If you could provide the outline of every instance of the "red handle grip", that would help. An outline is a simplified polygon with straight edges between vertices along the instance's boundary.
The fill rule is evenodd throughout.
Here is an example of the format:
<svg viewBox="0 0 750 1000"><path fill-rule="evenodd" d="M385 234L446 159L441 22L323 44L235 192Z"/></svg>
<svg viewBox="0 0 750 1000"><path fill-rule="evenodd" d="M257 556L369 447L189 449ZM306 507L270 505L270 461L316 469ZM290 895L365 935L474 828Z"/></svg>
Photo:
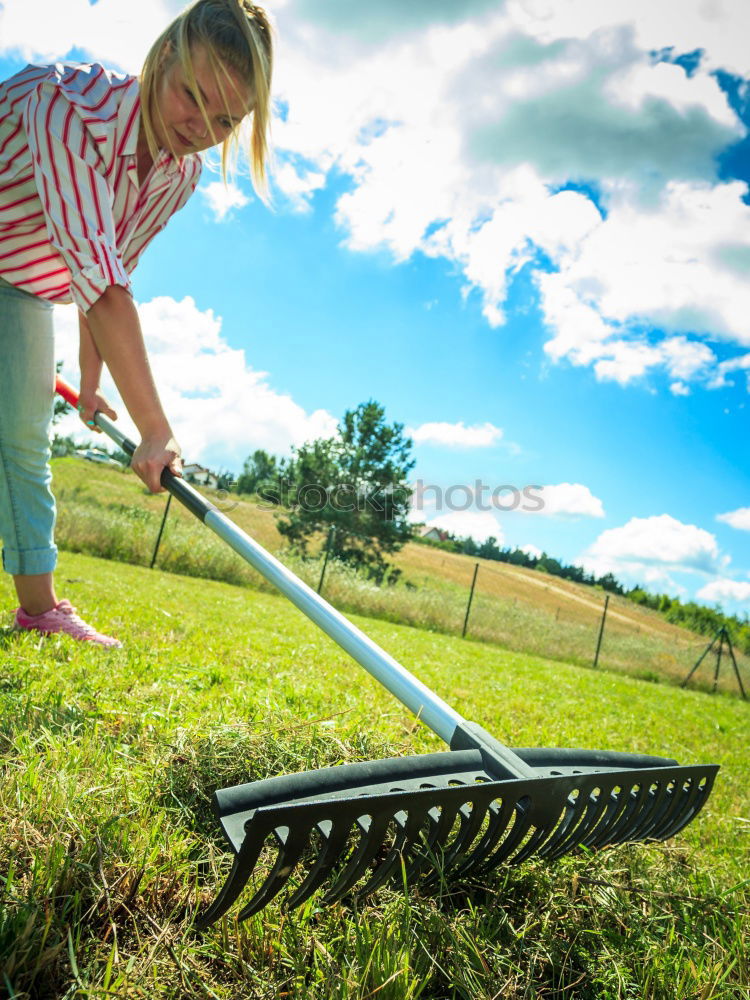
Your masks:
<svg viewBox="0 0 750 1000"><path fill-rule="evenodd" d="M64 380L61 376L56 375L55 391L61 396L71 405L75 408L78 404L79 396L77 390Z"/></svg>

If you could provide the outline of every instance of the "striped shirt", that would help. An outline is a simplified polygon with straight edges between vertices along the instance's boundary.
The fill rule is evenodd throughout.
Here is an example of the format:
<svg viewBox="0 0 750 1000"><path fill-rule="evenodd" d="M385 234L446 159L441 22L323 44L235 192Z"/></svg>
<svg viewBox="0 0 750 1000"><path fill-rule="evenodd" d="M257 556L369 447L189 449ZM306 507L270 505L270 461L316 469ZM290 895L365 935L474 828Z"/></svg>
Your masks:
<svg viewBox="0 0 750 1000"><path fill-rule="evenodd" d="M140 117L139 83L137 78L111 72L96 64L55 66L29 66L0 85L0 276L17 287L55 303L74 302L86 313L110 285L120 285L130 290L130 276L146 246L190 197L200 179L201 161L197 153L178 158L163 150L140 188L136 156Z"/></svg>

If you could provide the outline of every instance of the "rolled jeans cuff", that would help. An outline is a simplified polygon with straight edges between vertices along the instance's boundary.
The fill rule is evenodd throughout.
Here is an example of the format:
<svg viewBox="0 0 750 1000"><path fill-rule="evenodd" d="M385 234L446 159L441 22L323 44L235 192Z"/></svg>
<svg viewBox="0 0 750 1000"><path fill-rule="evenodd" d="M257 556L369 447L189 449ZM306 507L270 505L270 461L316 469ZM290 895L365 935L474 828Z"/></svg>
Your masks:
<svg viewBox="0 0 750 1000"><path fill-rule="evenodd" d="M4 546L2 555L3 569L11 575L40 575L53 572L56 568L58 551L57 546L34 549L17 550Z"/></svg>

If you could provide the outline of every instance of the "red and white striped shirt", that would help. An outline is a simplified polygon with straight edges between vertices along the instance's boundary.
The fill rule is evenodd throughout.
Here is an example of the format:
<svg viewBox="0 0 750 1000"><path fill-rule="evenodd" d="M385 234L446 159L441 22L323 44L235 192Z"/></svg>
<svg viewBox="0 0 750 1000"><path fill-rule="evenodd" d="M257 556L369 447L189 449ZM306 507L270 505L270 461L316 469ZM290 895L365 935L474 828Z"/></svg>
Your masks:
<svg viewBox="0 0 750 1000"><path fill-rule="evenodd" d="M188 199L198 184L202 163L197 153L178 158L163 150L140 189L136 157L140 115L139 84L137 78L108 71L100 65L58 65L29 67L0 84L0 276L19 288L56 303L75 302L85 313L112 284L130 289L129 276L146 246Z"/></svg>

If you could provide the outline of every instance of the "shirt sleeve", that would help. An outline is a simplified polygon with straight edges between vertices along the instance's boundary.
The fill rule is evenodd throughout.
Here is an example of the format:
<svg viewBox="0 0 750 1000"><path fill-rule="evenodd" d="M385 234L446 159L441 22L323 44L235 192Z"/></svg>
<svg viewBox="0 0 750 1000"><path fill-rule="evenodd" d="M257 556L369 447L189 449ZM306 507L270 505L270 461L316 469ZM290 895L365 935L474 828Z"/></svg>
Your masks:
<svg viewBox="0 0 750 1000"><path fill-rule="evenodd" d="M47 230L52 245L61 255L71 274L71 294L78 307L86 314L109 286L120 285L130 292L130 281L117 247L113 213L114 194L105 176L104 165L95 140L85 126L79 109L70 102L59 85L45 80L29 97L24 114L24 119L37 187L44 211Z"/></svg>

